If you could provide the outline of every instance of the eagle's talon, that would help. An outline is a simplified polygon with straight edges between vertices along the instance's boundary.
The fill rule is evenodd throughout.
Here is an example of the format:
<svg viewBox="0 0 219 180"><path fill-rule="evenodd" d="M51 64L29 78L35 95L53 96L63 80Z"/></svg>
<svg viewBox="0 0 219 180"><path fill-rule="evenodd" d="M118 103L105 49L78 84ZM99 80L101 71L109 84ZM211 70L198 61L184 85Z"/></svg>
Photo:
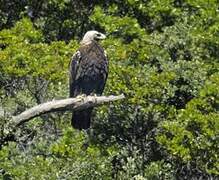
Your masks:
<svg viewBox="0 0 219 180"><path fill-rule="evenodd" d="M95 93L91 93L90 96L98 97L97 96L97 94Z"/></svg>
<svg viewBox="0 0 219 180"><path fill-rule="evenodd" d="M81 94L77 96L77 98L82 99L86 97L86 94Z"/></svg>

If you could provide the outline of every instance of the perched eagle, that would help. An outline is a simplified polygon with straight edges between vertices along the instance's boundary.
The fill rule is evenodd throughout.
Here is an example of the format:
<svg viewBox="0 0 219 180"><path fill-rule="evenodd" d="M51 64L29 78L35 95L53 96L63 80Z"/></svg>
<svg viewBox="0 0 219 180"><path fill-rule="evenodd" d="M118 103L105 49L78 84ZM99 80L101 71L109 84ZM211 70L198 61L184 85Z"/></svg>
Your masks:
<svg viewBox="0 0 219 180"><path fill-rule="evenodd" d="M95 31L88 31L84 36L80 44L81 45L78 50L73 56L70 63L70 97L75 97L82 94L88 95L92 94L101 95L104 89L108 73L108 61L104 51L102 47L98 44L98 40L101 40L106 38L105 34ZM88 129L90 126L92 108L80 111L77 111L72 114L72 118L71 122L73 127L77 129Z"/></svg>

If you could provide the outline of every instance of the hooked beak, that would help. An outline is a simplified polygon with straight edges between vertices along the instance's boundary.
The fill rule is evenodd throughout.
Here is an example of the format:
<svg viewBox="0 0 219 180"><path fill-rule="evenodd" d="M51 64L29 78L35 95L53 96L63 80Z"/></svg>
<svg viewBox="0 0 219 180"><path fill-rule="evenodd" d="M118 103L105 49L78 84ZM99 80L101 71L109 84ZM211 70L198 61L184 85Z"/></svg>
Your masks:
<svg viewBox="0 0 219 180"><path fill-rule="evenodd" d="M106 39L106 35L101 33L99 34L102 36L98 36L98 39L101 40Z"/></svg>
<svg viewBox="0 0 219 180"><path fill-rule="evenodd" d="M101 40L106 39L106 35L101 33L98 33L98 36L95 37L96 40Z"/></svg>

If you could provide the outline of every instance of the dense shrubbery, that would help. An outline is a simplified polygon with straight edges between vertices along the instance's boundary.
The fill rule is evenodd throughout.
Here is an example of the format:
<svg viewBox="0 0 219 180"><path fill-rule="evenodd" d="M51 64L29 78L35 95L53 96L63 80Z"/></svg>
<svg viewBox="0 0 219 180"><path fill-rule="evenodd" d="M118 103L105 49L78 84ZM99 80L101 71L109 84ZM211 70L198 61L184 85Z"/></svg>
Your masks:
<svg viewBox="0 0 219 180"><path fill-rule="evenodd" d="M1 105L5 113L0 116L0 135L4 136L7 117L16 114L33 105L55 98L68 97L68 67L69 59L79 45L77 40L88 30L94 28L106 33L108 37L103 43L110 60L110 69L108 81L104 92L106 95L124 93L127 97L123 101L100 107L93 113L92 128L87 132L79 132L69 128L69 114L52 114L43 116L23 126L19 132L17 142L12 142L0 149L0 177L20 179L28 178L43 179L136 179L199 179L216 178L219 174L218 164L219 102L219 51L218 47L219 19L217 1L191 1L187 0L183 1L136 1L132 0L96 2L50 0L45 2L25 1L4 1L0 6L0 73L0 95Z"/></svg>

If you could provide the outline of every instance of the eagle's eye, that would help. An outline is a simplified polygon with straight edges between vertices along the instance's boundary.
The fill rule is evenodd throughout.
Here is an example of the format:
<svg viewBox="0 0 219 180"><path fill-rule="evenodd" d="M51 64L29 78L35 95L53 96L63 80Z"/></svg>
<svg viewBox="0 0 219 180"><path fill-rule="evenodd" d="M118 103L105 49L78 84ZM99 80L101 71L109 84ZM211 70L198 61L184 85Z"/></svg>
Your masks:
<svg viewBox="0 0 219 180"><path fill-rule="evenodd" d="M102 35L100 34L96 34L97 37L100 37Z"/></svg>

